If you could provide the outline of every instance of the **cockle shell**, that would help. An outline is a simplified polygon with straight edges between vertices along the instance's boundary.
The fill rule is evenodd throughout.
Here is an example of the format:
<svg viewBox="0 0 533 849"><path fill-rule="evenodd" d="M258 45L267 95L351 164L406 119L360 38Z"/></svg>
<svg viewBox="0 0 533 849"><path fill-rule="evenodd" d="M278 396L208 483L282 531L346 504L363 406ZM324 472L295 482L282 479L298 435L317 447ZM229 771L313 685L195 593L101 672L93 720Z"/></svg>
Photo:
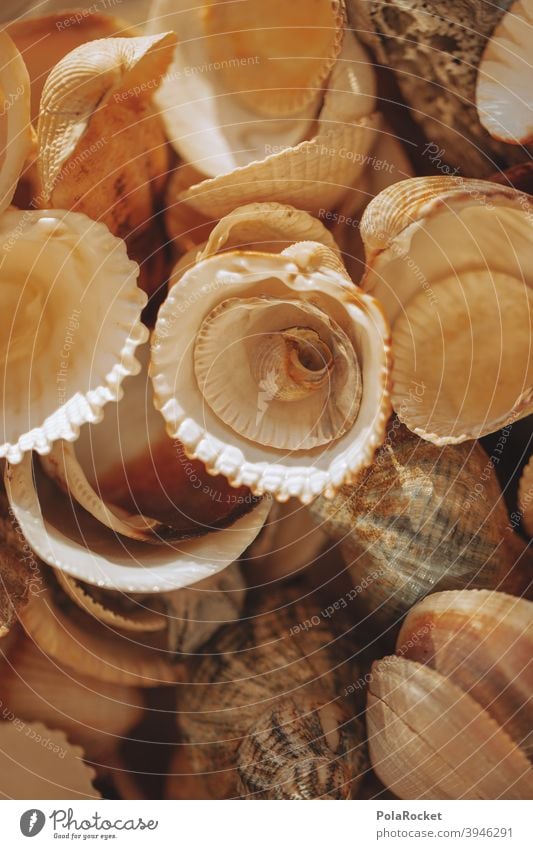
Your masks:
<svg viewBox="0 0 533 849"><path fill-rule="evenodd" d="M306 212L287 205L274 202L252 203L239 206L219 221L212 229L207 240L190 248L176 265L171 281L176 283L179 276L196 262L222 252L238 248L242 249L278 253L297 242L308 241L319 242L335 253L339 254L339 249L332 235L320 220ZM172 207L167 212L167 225L170 235L174 237L172 217Z"/></svg>
<svg viewBox="0 0 533 849"><path fill-rule="evenodd" d="M531 732L529 699L531 691L532 603L499 593L463 591L435 594L410 611L398 638L397 655L374 663L369 683L367 722L372 765L378 776L400 798L456 799L461 798L530 798L533 791L533 771L525 753L531 748L523 734Z"/></svg>
<svg viewBox="0 0 533 849"><path fill-rule="evenodd" d="M527 533L533 537L533 456L523 471L519 485L518 504L522 517L522 523Z"/></svg>
<svg viewBox="0 0 533 849"><path fill-rule="evenodd" d="M31 449L46 455L57 440L75 440L83 423L100 421L104 405L119 398L122 379L140 368L134 356L135 349L148 335L139 318L147 297L136 287L138 267L128 259L124 243L110 234L107 228L79 213L49 210L21 212L7 209L0 221L2 316L2 340L0 354L2 369L1 401L4 412L0 437L0 456L18 464Z"/></svg>
<svg viewBox="0 0 533 849"><path fill-rule="evenodd" d="M190 662L189 684L180 686L177 717L182 741L170 770L169 793L170 797L205 798L275 798L279 799L348 798L355 796L365 765L364 730L352 707L343 701L343 685L354 672L345 662L351 651L343 655L343 645L337 640L330 622L321 620L310 599L295 600L295 593L285 591L278 593L261 593L261 604L251 603L246 610L243 621L223 629L205 649L205 657ZM305 633L295 626L312 616L319 621ZM177 780L182 769L186 774L183 781Z"/></svg>
<svg viewBox="0 0 533 849"><path fill-rule="evenodd" d="M32 145L30 113L30 83L27 69L17 48L5 30L0 30L0 49L2 56L0 71L0 212L6 209L11 202L26 159L29 155Z"/></svg>
<svg viewBox="0 0 533 849"><path fill-rule="evenodd" d="M43 16L14 20L7 25L6 30L21 53L28 70L31 82L31 119L35 124L38 118L41 95L47 76L56 64L74 49L87 42L102 38L114 36L127 37L141 34L122 19L87 8L83 10L83 14L69 13L64 11L48 14Z"/></svg>
<svg viewBox="0 0 533 849"><path fill-rule="evenodd" d="M483 52L490 37L513 0L500 0L496 3L478 2L474 0L433 0L430 6L423 0L346 0L350 19L359 37L372 49L379 63L393 69L402 93L415 120L420 123L429 141L423 154L434 154L472 177L487 177L495 170L529 158L527 151L494 140L480 123L476 106L476 83Z"/></svg>
<svg viewBox="0 0 533 849"><path fill-rule="evenodd" d="M164 644L160 645L157 633L123 631L119 626L103 622L98 623L92 615L71 602L48 571L43 568L40 574L39 593L32 594L29 604L20 612L19 619L29 638L50 658L66 668L106 683L130 687L153 687L172 683L177 679L178 669L166 651Z"/></svg>
<svg viewBox="0 0 533 849"><path fill-rule="evenodd" d="M144 712L143 692L139 689L116 684L106 683L84 674L79 669L63 666L54 659L46 656L39 647L22 635L11 649L4 652L0 668L2 673L0 688L0 697L6 710L23 720L30 722L38 721L66 733L70 742L83 747L86 757L101 767L109 764L123 740L142 719Z"/></svg>
<svg viewBox="0 0 533 849"><path fill-rule="evenodd" d="M479 67L476 88L476 106L480 122L493 138L512 144L526 145L533 142L533 103L530 84L530 51L533 34L533 0L515 0L503 15L495 29L484 50Z"/></svg>
<svg viewBox="0 0 533 849"><path fill-rule="evenodd" d="M315 84L298 86L303 97L301 111L288 117L277 98L277 116L260 118L233 90L225 88L223 72L208 54L216 39L204 33L205 3L193 9L186 2L172 3L172 15L166 15L167 2L156 5L150 28L171 24L176 14L175 26L181 37L173 65L157 97L171 142L185 162L193 166L203 178L184 190L182 174L175 175L175 201L182 200L195 211L210 219L223 217L239 205L256 201L277 201L315 212L322 208L332 208L362 172L364 157L374 140L380 119L375 114L375 75L364 51L349 31L345 32L340 55L322 87ZM292 38L291 19L303 15L318 38L324 35L324 28L317 26L316 3L283 4L276 2L268 12L262 6L260 36L267 46L270 38L274 54L280 47L275 40ZM242 71L243 83L239 90L248 89L248 82L255 86L255 72L244 66L248 46L244 38L244 46L233 60ZM255 105L276 102L278 87L275 83L252 97ZM298 48L289 52L289 64L304 49L315 62L321 52L311 52L299 29L296 33ZM294 92L289 71L284 82L285 99ZM321 5L327 14L341 5L325 0ZM271 61L281 68L286 52ZM235 19L247 13L236 4ZM229 38L242 38L242 34L233 32ZM280 19L278 29L273 25L276 17ZM172 199L171 183L166 197ZM267 25L262 19L271 13ZM261 59L264 54L249 58ZM217 41L224 43L225 35Z"/></svg>
<svg viewBox="0 0 533 849"><path fill-rule="evenodd" d="M187 455L202 460L212 474L222 474L234 485L246 485L256 494L272 493L279 502L295 496L305 503L322 492L333 494L341 484L371 462L375 450L382 440L389 409L387 385L389 363L388 330L377 302L363 295L348 279L336 254L316 243L299 243L277 255L233 250L198 262L172 287L159 315L152 341L151 371L156 404L165 419L169 435L180 440ZM336 433L332 429L339 419L339 409L343 411ZM264 342L277 339L277 347ZM293 401L284 399L294 390ZM355 410L357 391L361 402ZM306 397L300 397L305 384Z"/></svg>
<svg viewBox="0 0 533 849"><path fill-rule="evenodd" d="M440 445L479 438L533 412L533 358L530 351L533 334L533 265L530 247L533 206L530 197L512 189L487 182L453 177L423 177L399 182L380 193L366 209L360 226L368 265L361 287L379 299L391 325L393 343L392 404L400 419L417 434Z"/></svg>
<svg viewBox="0 0 533 849"><path fill-rule="evenodd" d="M100 799L101 796L92 783L95 776L94 770L83 763L83 752L81 748L71 745L63 732L52 730L39 723L27 723L20 720L0 722L0 794L3 799L33 800L59 800Z"/></svg>
<svg viewBox="0 0 533 849"><path fill-rule="evenodd" d="M161 119L152 101L154 92L170 60L176 39L174 33L163 33L152 37L99 39L77 47L55 66L46 80L41 99L38 127L39 163L45 204L81 211L107 224L112 232L123 237L134 235L149 224L154 214L157 195L162 189L168 168L168 153Z"/></svg>
<svg viewBox="0 0 533 849"><path fill-rule="evenodd" d="M365 629L372 627L387 633L395 633L403 616L428 593L448 589L479 588L520 590L530 580L533 557L527 545L512 530L495 469L501 457L495 451L490 459L479 443L439 448L418 438L393 418L384 445L377 454L373 464L354 484L342 488L331 503L321 497L309 507L318 527L339 544L354 589L352 617Z"/></svg>

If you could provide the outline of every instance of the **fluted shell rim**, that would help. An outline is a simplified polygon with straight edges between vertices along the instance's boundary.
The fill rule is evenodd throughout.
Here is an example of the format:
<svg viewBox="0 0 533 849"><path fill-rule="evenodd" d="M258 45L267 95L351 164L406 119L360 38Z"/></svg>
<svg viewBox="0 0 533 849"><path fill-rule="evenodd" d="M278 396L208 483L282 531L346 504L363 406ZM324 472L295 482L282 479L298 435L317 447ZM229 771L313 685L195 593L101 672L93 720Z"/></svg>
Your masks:
<svg viewBox="0 0 533 849"><path fill-rule="evenodd" d="M249 251L230 251L202 260L186 272L171 289L160 311L152 340L150 372L154 388L154 403L164 418L169 436L180 439L188 458L201 459L210 475L223 474L232 486L247 485L255 496L270 495L282 502L294 497L308 504L319 494L332 499L338 491L372 463L375 452L385 437L386 425L391 411L389 384L391 361L390 330L380 303L351 282L347 276L341 273L338 258L333 254L335 267L322 267L317 279L317 270L306 267L306 255L299 261L293 251L300 246L294 245L281 255ZM328 294L348 308L352 305L371 314L375 332L382 344L376 384L380 391L381 404L375 415L372 434L361 448L343 462L342 475L332 460L327 472L320 471L320 480L311 481L311 470L266 462L256 463L247 461L242 449L235 445L229 445L211 435L189 415L180 403L166 373L170 352L165 350L165 340L172 336L174 326L187 304L187 290L191 289L190 302L194 303L194 288L206 277L212 280L223 279L228 283L238 280L243 269L257 280L276 277L296 293L307 293L312 290ZM301 243L307 247L314 243ZM328 251L320 245L320 251Z"/></svg>
<svg viewBox="0 0 533 849"><path fill-rule="evenodd" d="M141 313L147 301L147 295L137 287L138 265L128 257L124 241L112 235L103 223L96 222L79 212L46 209L37 211L8 210L3 214L0 232L7 237L11 234L16 241L10 250L24 252L24 240L42 241L44 249L49 238L57 233L61 237L66 230L77 240L73 251L81 249L86 263L92 260L101 288L106 276L109 291L109 278L113 277L120 285L120 292L113 291L114 297L106 318L109 323L109 341L106 346L114 364L100 378L100 384L88 390L82 395L78 392L61 404L37 427L20 435L17 441L0 443L0 456L13 465L20 463L29 452L35 451L40 454L47 454L58 439L73 442L78 438L80 427L88 422L95 423L101 420L104 406L121 398L123 378L138 373L140 365L135 356L136 348L148 338L149 332L141 320ZM81 297L85 290L86 280L79 280ZM72 248L69 248L66 262L73 258ZM17 226L23 225L23 232L17 234ZM10 219L13 219L13 227L9 228Z"/></svg>

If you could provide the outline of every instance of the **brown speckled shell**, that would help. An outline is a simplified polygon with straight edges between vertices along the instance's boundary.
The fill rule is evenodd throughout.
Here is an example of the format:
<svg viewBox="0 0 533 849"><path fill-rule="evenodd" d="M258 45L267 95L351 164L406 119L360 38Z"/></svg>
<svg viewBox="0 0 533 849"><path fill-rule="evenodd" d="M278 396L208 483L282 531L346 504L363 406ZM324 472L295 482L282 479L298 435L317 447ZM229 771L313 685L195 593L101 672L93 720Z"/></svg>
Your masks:
<svg viewBox="0 0 533 849"><path fill-rule="evenodd" d="M363 728L354 707L342 703L344 686L358 674L355 664L344 663L350 651L349 640L337 641L331 623L320 614L320 609L307 599L290 602L291 590L262 595L262 605L249 604L242 622L224 629L206 648L206 655L190 666L190 682L178 689L178 724L186 750L181 747L174 765L174 773L186 763L195 776L193 792L180 781L170 781L170 793L181 792L201 798L350 798L355 792L366 763ZM306 622L310 625L304 629L299 626Z"/></svg>

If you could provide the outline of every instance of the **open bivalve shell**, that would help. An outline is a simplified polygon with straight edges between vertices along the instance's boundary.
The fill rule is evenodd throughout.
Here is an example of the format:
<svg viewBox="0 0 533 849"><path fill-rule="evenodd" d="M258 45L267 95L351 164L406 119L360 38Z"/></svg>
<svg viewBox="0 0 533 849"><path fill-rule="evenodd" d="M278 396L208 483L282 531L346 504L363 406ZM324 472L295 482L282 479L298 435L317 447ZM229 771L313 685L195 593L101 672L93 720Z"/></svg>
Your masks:
<svg viewBox="0 0 533 849"><path fill-rule="evenodd" d="M533 771L528 757L531 753L531 729L530 714L532 627L531 602L498 593L483 591L442 592L431 596L410 611L398 638L395 655L373 663L369 685L367 719L371 760L378 777L395 793L403 799L436 798L528 799L533 791Z"/></svg>
<svg viewBox="0 0 533 849"><path fill-rule="evenodd" d="M56 65L48 76L42 92L38 123L39 167L43 190L43 205L78 210L106 223L114 234L125 237L148 226L154 214L157 195L165 181L168 167L168 153L162 121L152 101L154 92L171 58L176 39L174 33L164 33L151 37L98 39L75 48Z"/></svg>
<svg viewBox="0 0 533 849"><path fill-rule="evenodd" d="M0 50L2 57L0 71L0 212L6 209L11 202L21 173L32 146L32 136L30 114L30 80L25 64L17 48L8 34L2 29L0 35Z"/></svg>
<svg viewBox="0 0 533 849"><path fill-rule="evenodd" d="M233 251L201 260L173 286L159 314L152 342L151 370L156 404L165 419L169 435L180 440L188 457L199 458L212 474L223 474L233 486L246 485L256 494L272 493L281 502L292 496L306 503L321 493L330 494L369 463L382 439L390 409L388 394L389 348L388 329L378 303L351 284L337 255L318 243L298 243L279 254Z"/></svg>
<svg viewBox="0 0 533 849"><path fill-rule="evenodd" d="M533 537L533 456L523 471L519 485L518 504L522 517L522 523L527 533Z"/></svg>
<svg viewBox="0 0 533 849"><path fill-rule="evenodd" d="M2 298L2 339L0 357L2 365L2 429L0 435L0 457L7 457L10 463L19 463L25 454L33 449L45 455L58 439L75 440L83 423L100 421L104 405L119 398L123 377L137 372L140 366L134 356L136 346L147 338L147 332L139 318L147 297L136 286L138 266L128 259L124 243L110 234L107 228L81 214L50 210L21 212L7 209L0 222Z"/></svg>
<svg viewBox="0 0 533 849"><path fill-rule="evenodd" d="M529 197L512 189L482 181L445 177L422 177L403 181L386 189L369 204L362 218L361 231L366 253L367 269L361 286L380 300L392 328L393 350L392 401L399 418L420 436L441 445L474 439L492 432L533 412L533 262L530 248L533 206Z"/></svg>
<svg viewBox="0 0 533 849"><path fill-rule="evenodd" d="M100 799L101 795L92 784L96 773L82 761L83 753L81 748L71 745L62 731L52 730L40 723L26 723L19 719L0 722L0 793L3 799L31 800Z"/></svg>
<svg viewBox="0 0 533 849"><path fill-rule="evenodd" d="M270 8L255 0L237 4L213 2L200 4L192 10L187 2L172 3L172 14L165 14L170 5L165 1L156 6L151 27L174 25L180 36L174 63L157 97L170 139L182 158L204 177L184 191L180 174L174 177L175 200L181 200L210 219L219 218L243 203L272 199L317 213L320 208L332 208L361 173L367 152L375 140L379 119L372 113L375 107L375 76L367 56L350 31L343 33L341 6L336 0L318 0L311 5L305 0L289 4L276 1ZM172 198L172 181L167 195Z"/></svg>
<svg viewBox="0 0 533 849"><path fill-rule="evenodd" d="M494 139L513 144L529 144L533 142L533 99L531 91L531 41L533 37L533 0L517 0L509 6L488 42L479 65L476 89L476 104L480 122Z"/></svg>

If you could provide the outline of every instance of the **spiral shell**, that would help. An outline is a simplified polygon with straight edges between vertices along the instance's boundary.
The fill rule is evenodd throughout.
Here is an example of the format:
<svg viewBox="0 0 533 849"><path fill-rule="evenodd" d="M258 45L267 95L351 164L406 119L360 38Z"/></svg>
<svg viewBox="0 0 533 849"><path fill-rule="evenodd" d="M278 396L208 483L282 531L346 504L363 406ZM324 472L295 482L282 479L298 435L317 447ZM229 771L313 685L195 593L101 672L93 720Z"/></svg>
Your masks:
<svg viewBox="0 0 533 849"><path fill-rule="evenodd" d="M336 254L315 243L299 243L277 255L238 251L220 254L198 262L175 283L160 311L153 338L151 368L156 404L166 421L168 434L181 441L188 456L200 458L212 474L222 474L234 485L247 485L255 494L272 493L280 502L295 496L305 503L322 492L333 493L344 481L370 462L376 447L380 443L389 412L387 386L389 361L388 332L378 304L351 284ZM265 338L276 337L281 359L274 363ZM272 397L272 381L283 387L282 395L291 394L296 387L296 400ZM310 342L303 342L302 331L315 331ZM319 454L309 445L322 446ZM362 383L359 405L357 385ZM316 371L318 387L312 386Z"/></svg>
<svg viewBox="0 0 533 849"><path fill-rule="evenodd" d="M20 53L8 34L3 29L0 33L0 48L2 56L2 65L0 69L0 148L0 213L8 207L12 199L25 162L31 151L32 141L30 114L30 83L27 69Z"/></svg>

